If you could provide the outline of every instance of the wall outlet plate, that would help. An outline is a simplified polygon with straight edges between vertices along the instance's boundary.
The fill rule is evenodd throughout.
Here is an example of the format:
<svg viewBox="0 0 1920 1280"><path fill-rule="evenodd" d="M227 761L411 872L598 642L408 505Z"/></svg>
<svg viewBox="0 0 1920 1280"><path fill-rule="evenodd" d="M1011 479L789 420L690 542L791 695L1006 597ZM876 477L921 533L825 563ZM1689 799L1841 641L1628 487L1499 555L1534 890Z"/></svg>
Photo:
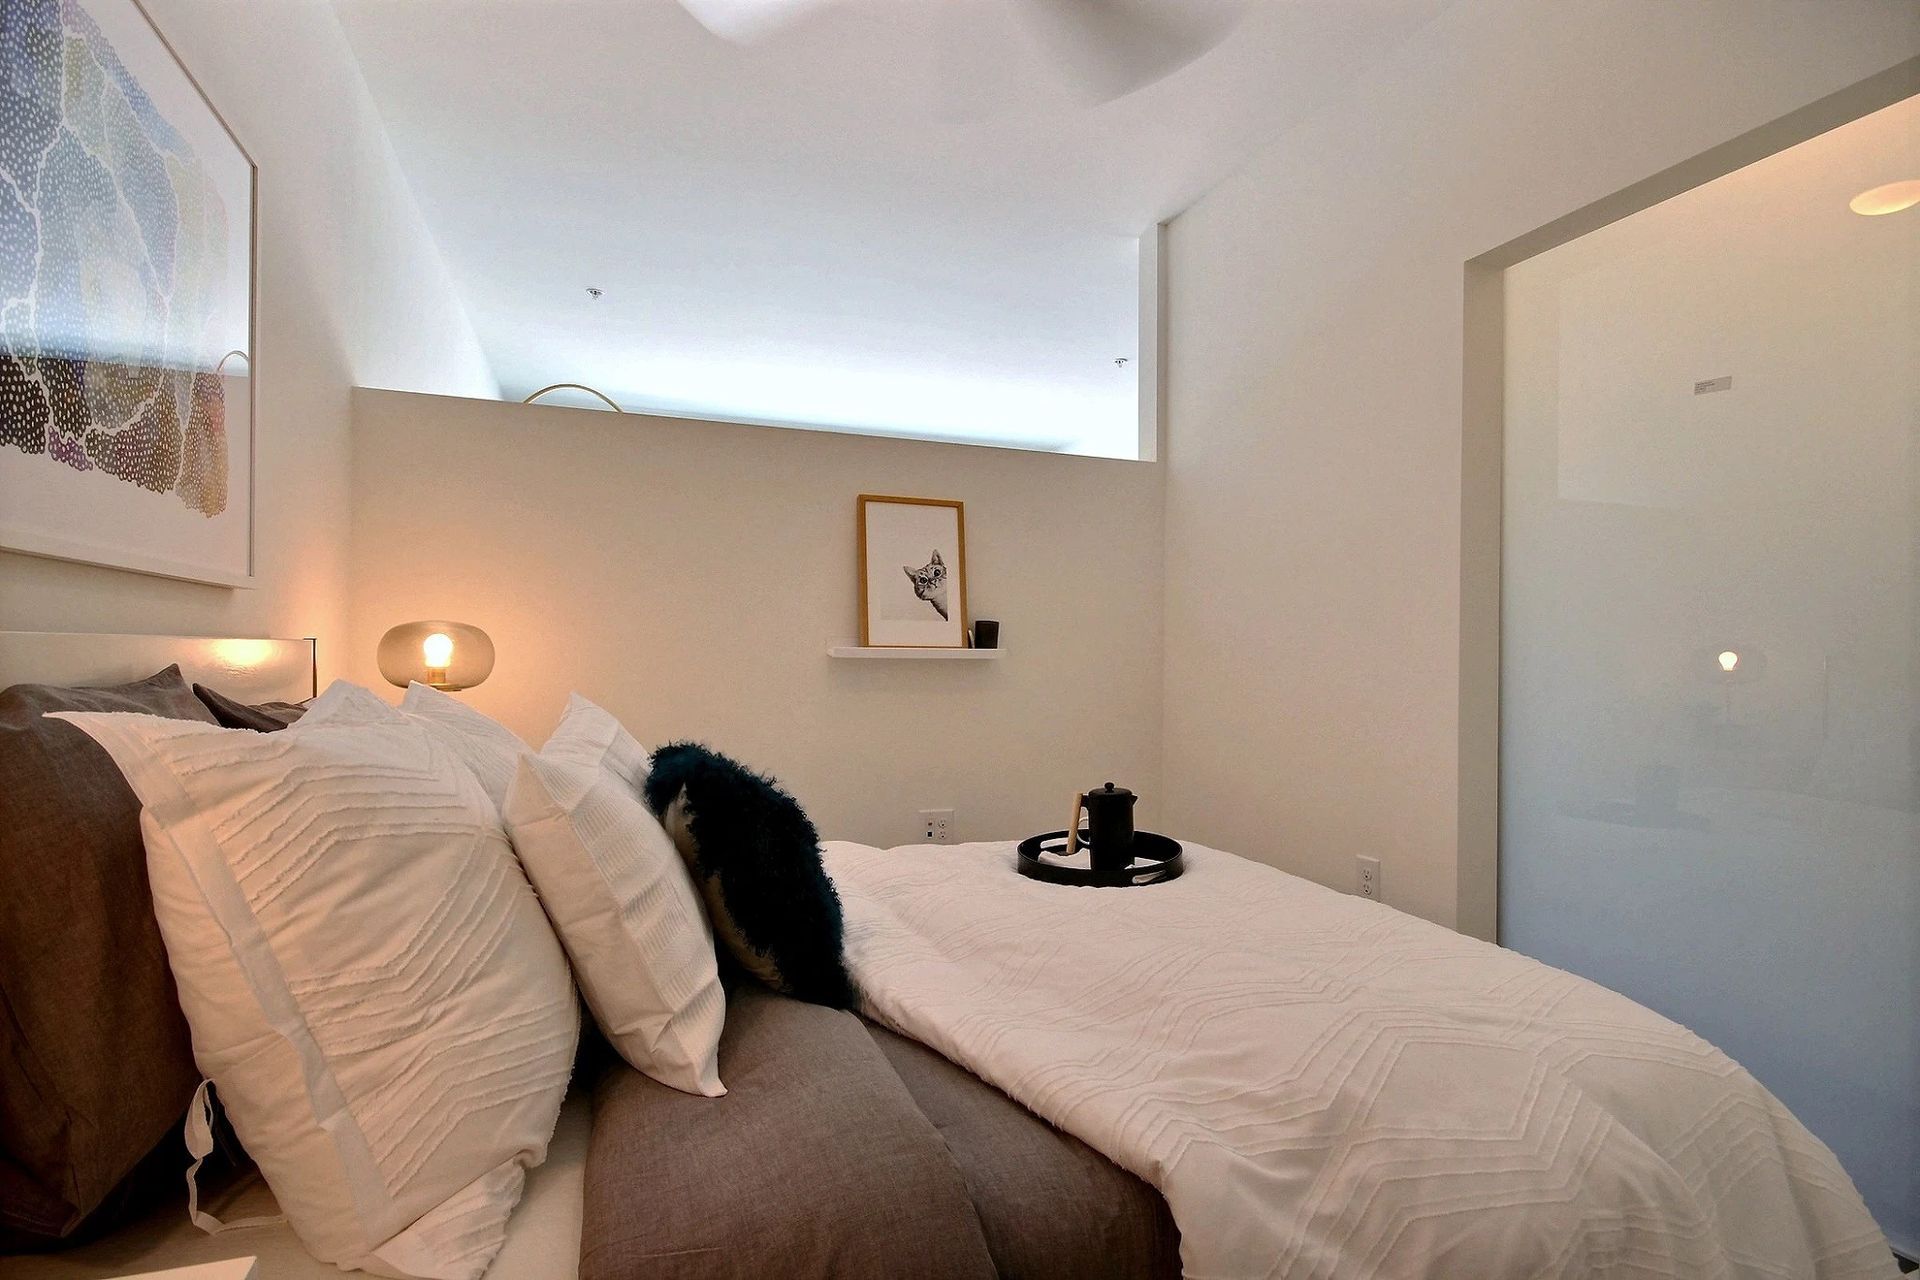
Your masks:
<svg viewBox="0 0 1920 1280"><path fill-rule="evenodd" d="M954 831L955 811L951 809L930 809L919 811L919 827L922 841L940 844L950 844L954 842Z"/></svg>
<svg viewBox="0 0 1920 1280"><path fill-rule="evenodd" d="M1382 901L1381 882L1381 864L1378 858L1361 856L1357 858L1356 891L1357 895L1373 901Z"/></svg>

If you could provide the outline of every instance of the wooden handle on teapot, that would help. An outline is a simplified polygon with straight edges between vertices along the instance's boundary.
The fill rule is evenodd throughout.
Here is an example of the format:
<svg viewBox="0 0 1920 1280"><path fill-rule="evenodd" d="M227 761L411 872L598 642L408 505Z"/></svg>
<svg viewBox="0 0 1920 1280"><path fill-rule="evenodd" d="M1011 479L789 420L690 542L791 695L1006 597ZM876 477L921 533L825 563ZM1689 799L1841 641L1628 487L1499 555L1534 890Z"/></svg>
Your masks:
<svg viewBox="0 0 1920 1280"><path fill-rule="evenodd" d="M1067 829L1067 843L1062 857L1072 857L1081 847L1078 836L1079 820L1085 804L1086 793L1075 794L1073 810Z"/></svg>

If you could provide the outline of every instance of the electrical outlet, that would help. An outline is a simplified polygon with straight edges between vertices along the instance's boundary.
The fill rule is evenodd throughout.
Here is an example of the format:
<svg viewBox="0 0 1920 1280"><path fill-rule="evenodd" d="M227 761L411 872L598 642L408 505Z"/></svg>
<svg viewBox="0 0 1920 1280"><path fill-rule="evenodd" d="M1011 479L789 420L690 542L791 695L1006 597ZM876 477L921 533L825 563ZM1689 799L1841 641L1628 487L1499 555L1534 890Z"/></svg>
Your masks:
<svg viewBox="0 0 1920 1280"><path fill-rule="evenodd" d="M1361 856L1357 858L1357 874L1356 893L1363 898L1375 901L1382 901L1381 878L1381 864L1378 858Z"/></svg>
<svg viewBox="0 0 1920 1280"><path fill-rule="evenodd" d="M920 828L923 841L940 844L953 844L955 811L951 809L930 809L919 811Z"/></svg>

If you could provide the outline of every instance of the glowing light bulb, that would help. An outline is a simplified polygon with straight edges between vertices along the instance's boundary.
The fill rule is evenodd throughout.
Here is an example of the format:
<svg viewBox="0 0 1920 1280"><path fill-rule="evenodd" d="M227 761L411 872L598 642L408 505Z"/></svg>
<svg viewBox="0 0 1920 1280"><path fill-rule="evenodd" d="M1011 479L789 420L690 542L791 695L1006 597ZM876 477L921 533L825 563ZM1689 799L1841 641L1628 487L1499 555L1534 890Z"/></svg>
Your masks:
<svg viewBox="0 0 1920 1280"><path fill-rule="evenodd" d="M425 664L431 668L444 668L449 666L454 645L451 637L444 633L434 632L425 637L422 643L422 648Z"/></svg>
<svg viewBox="0 0 1920 1280"><path fill-rule="evenodd" d="M426 636L422 642L422 651L426 667L426 683L437 688L450 687L448 670L454 647L452 637L442 632L435 632Z"/></svg>
<svg viewBox="0 0 1920 1280"><path fill-rule="evenodd" d="M1720 652L1717 656L1717 661L1723 672L1730 674L1739 666L1740 656L1736 651L1728 650Z"/></svg>

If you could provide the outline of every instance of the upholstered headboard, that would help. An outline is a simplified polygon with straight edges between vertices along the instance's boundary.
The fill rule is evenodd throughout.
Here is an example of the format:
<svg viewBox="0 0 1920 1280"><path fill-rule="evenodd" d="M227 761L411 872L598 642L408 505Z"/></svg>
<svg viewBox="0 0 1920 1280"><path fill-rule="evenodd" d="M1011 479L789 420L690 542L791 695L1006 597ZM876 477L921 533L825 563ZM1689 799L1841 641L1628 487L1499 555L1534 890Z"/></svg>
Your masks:
<svg viewBox="0 0 1920 1280"><path fill-rule="evenodd" d="M0 631L0 688L26 682L65 685L113 685L140 679L176 662L189 682L199 682L242 701L301 700L317 694L317 653L314 639L225 638L120 634Z"/></svg>

